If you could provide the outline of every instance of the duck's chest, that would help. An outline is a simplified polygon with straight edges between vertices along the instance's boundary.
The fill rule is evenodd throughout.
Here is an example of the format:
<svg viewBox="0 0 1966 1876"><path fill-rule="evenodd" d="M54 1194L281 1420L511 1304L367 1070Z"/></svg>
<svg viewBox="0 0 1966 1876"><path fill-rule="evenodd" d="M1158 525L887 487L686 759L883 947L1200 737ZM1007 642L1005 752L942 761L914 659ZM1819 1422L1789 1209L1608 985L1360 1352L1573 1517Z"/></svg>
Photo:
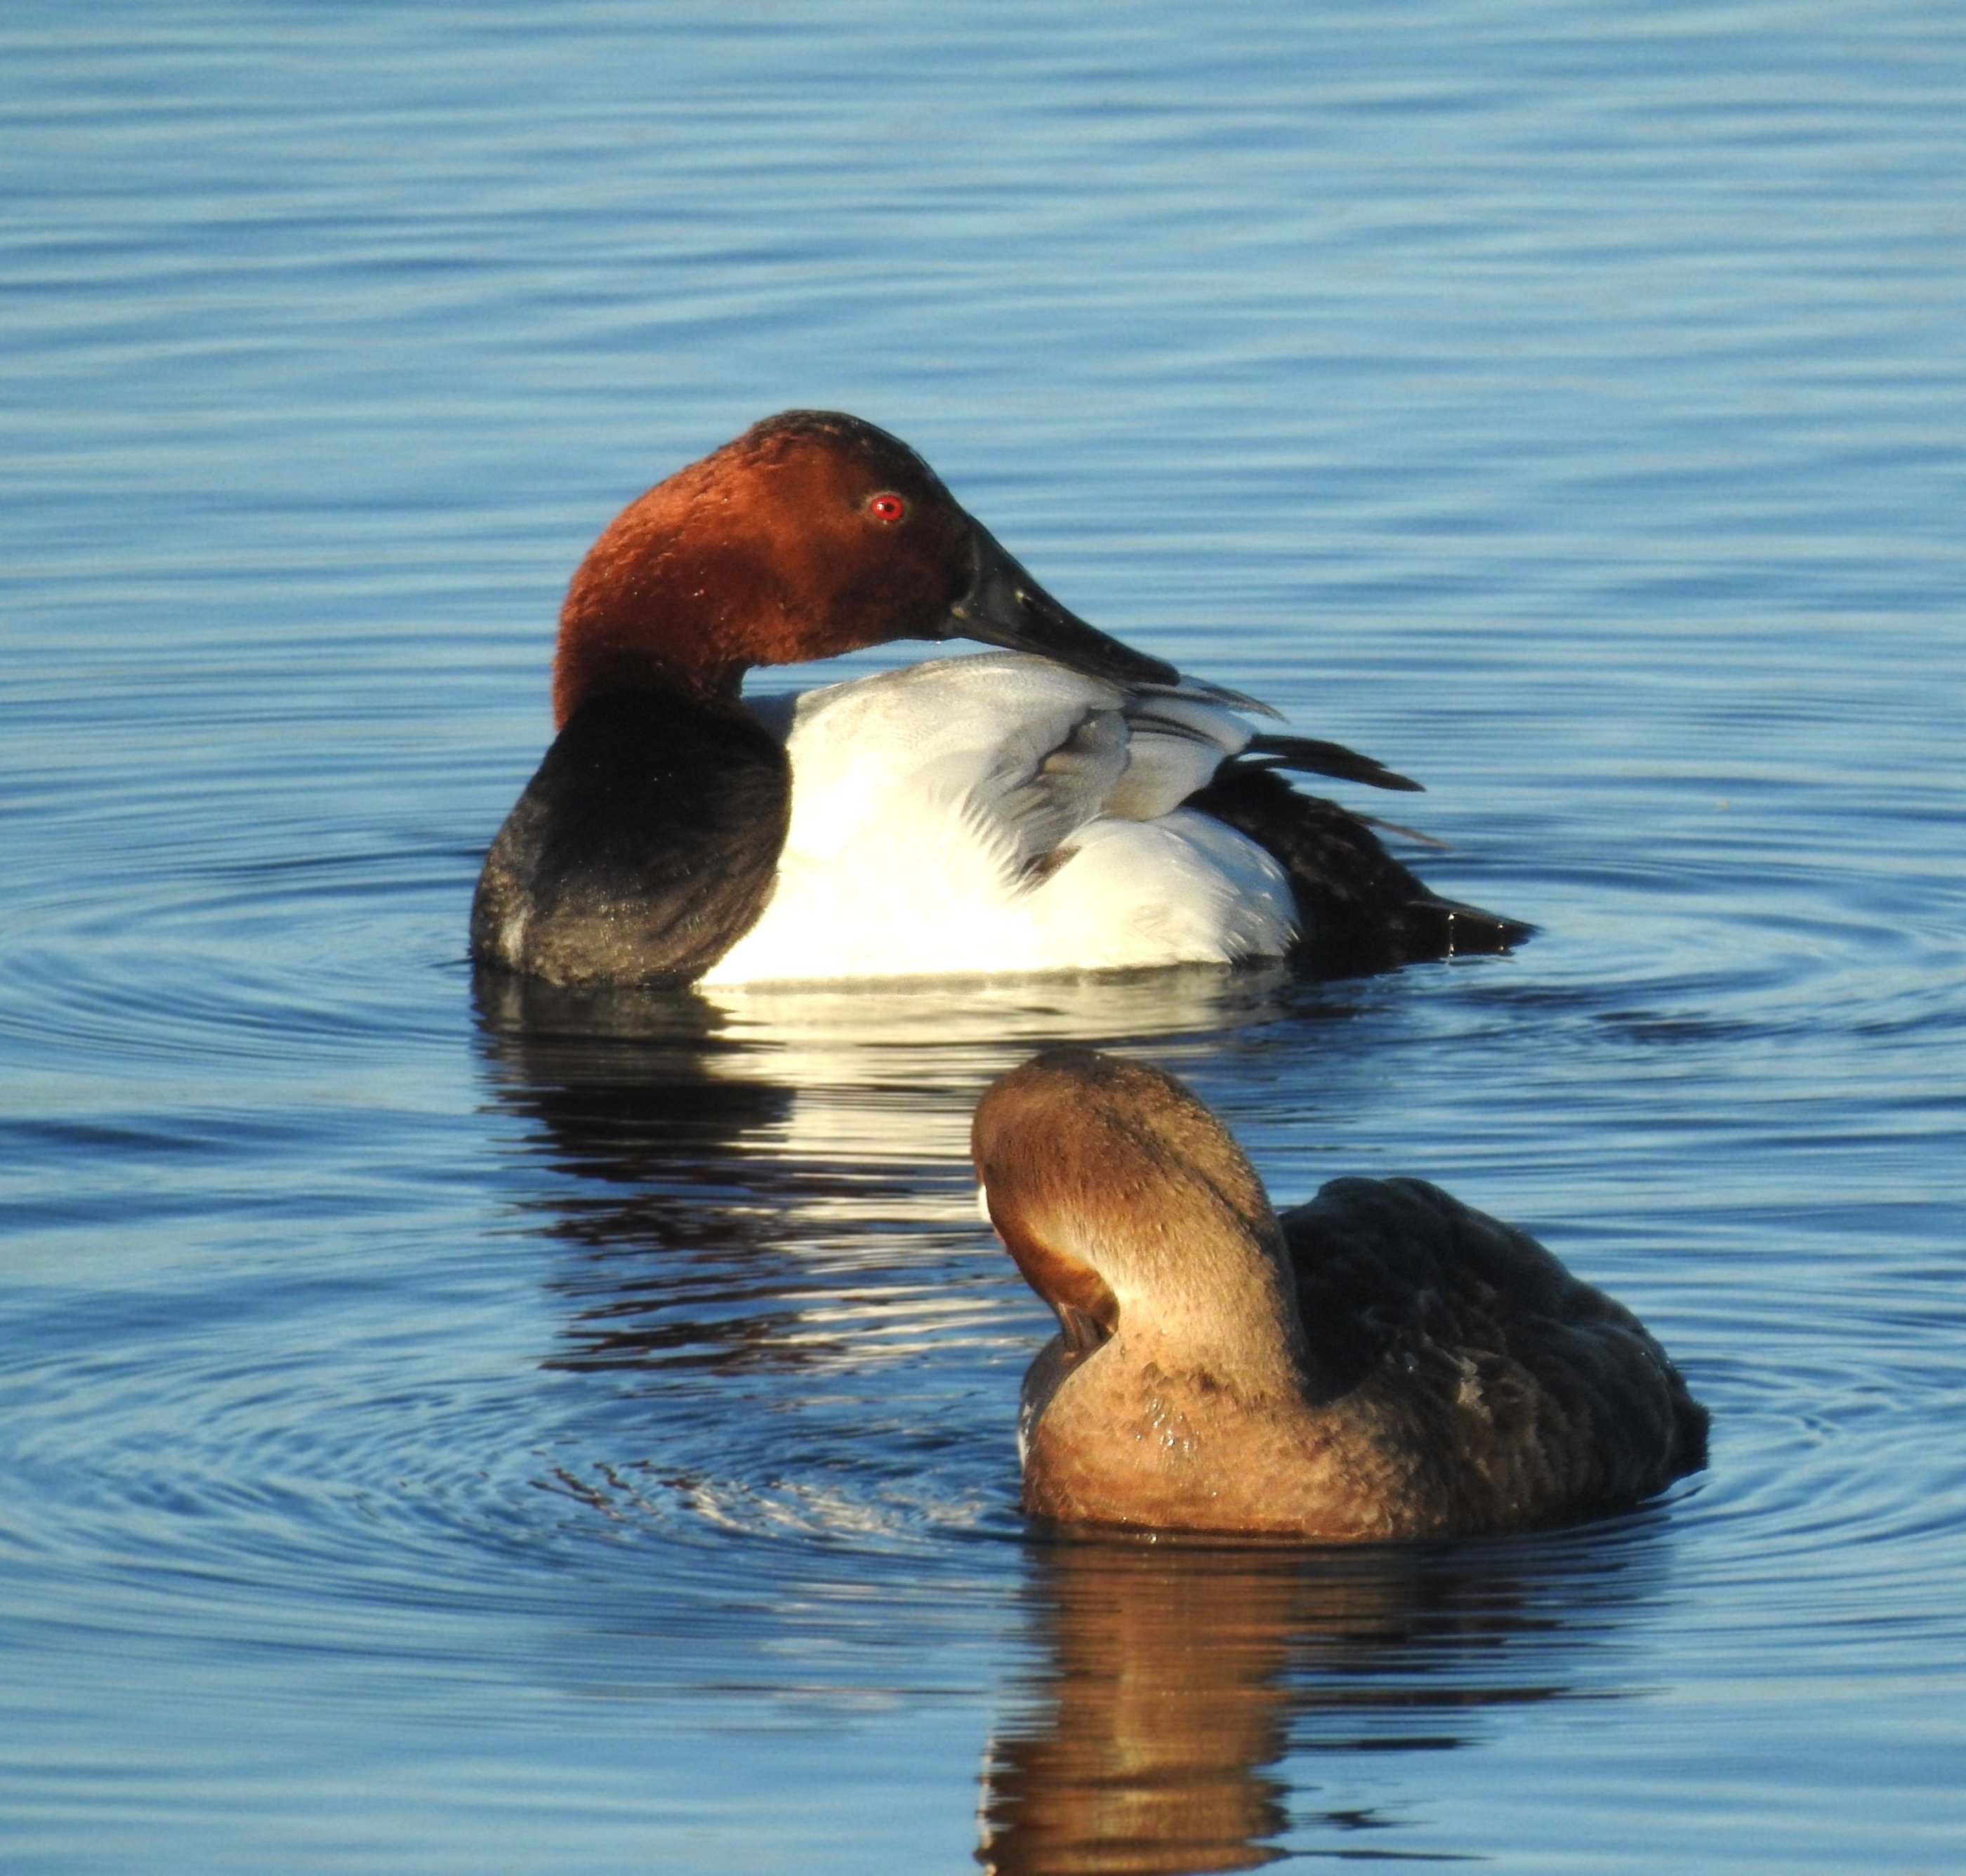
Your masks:
<svg viewBox="0 0 1966 1876"><path fill-rule="evenodd" d="M570 717L495 839L482 869L472 914L473 955L551 983L684 983L695 980L755 924L772 889L790 814L790 774L779 743L749 717L683 697L636 692L589 699Z"/></svg>

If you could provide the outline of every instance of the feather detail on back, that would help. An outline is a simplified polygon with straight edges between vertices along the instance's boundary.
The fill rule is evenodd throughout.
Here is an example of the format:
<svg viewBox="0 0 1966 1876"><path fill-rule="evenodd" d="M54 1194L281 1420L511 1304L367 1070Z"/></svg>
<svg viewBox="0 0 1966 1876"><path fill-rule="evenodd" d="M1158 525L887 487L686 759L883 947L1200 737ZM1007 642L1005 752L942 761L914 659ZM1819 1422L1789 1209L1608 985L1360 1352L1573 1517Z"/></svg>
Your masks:
<svg viewBox="0 0 1966 1876"><path fill-rule="evenodd" d="M706 976L707 983L1134 968L1184 962L1227 963L1287 953L1297 930L1291 890L1281 868L1254 841L1180 804L1250 740L1248 727L1212 692L1121 686L1022 654L1001 653L932 662L757 706L759 720L784 734L793 772L792 814L772 899L759 922Z"/></svg>

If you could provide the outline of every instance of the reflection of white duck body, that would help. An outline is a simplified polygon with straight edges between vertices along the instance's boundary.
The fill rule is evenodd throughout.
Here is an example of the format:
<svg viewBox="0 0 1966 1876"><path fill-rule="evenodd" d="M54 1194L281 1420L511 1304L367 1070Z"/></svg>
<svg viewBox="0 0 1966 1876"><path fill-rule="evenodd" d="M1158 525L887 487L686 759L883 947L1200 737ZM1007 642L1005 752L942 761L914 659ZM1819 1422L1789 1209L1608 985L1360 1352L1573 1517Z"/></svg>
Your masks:
<svg viewBox="0 0 1966 1876"><path fill-rule="evenodd" d="M753 704L759 719L785 738L793 773L790 827L765 914L701 980L707 985L814 979L1134 969L1183 963L1230 964L1288 952L1298 927L1289 881L1271 855L1220 820L1180 806L1252 739L1226 694L1205 686L1137 687L1091 677L1026 653L945 659Z"/></svg>

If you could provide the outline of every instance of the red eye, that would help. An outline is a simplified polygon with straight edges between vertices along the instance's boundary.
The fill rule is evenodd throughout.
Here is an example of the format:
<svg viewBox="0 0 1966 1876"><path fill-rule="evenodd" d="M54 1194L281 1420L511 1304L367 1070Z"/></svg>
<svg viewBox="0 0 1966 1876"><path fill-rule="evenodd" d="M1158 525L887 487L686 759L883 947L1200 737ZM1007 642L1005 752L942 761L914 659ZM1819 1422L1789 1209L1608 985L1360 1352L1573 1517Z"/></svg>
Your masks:
<svg viewBox="0 0 1966 1876"><path fill-rule="evenodd" d="M865 504L867 511L875 518L884 522L891 523L900 521L906 514L907 505L902 497L891 492L885 492L872 495Z"/></svg>

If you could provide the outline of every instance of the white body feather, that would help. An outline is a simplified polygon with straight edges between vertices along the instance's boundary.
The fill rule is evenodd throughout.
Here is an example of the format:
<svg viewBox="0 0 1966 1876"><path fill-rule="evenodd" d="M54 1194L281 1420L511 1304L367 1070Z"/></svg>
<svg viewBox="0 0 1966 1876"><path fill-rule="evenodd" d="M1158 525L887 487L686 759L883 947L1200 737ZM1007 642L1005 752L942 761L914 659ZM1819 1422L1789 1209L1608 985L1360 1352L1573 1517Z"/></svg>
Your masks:
<svg viewBox="0 0 1966 1876"><path fill-rule="evenodd" d="M1231 708L1198 692L1135 691L1022 653L946 659L758 704L757 714L785 736L793 775L791 825L772 898L758 923L701 980L707 985L1124 969L1282 956L1297 933L1292 895L1281 867L1261 847L1220 822L1179 805L1251 736Z"/></svg>

